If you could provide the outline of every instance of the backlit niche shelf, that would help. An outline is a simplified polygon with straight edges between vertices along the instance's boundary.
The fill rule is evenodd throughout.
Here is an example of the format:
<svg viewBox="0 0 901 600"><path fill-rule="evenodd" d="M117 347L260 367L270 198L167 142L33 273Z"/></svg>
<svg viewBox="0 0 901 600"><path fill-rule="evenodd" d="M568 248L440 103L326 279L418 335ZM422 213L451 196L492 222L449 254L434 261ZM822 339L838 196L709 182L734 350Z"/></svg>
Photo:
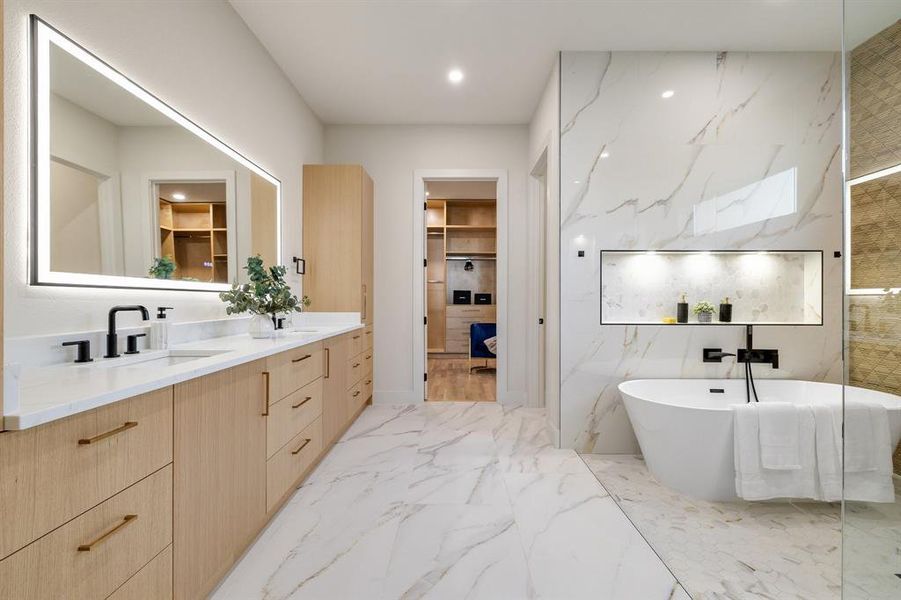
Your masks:
<svg viewBox="0 0 901 600"><path fill-rule="evenodd" d="M823 252L818 250L706 251L603 250L600 255L601 291L601 325L661 325L668 326L765 325L822 326L823 300ZM714 312L712 323L701 323L691 309L698 301L708 301L718 309L721 301L727 297L732 305L732 321L720 323L718 310ZM688 323L667 323L677 317L677 303L684 292L689 308Z"/></svg>

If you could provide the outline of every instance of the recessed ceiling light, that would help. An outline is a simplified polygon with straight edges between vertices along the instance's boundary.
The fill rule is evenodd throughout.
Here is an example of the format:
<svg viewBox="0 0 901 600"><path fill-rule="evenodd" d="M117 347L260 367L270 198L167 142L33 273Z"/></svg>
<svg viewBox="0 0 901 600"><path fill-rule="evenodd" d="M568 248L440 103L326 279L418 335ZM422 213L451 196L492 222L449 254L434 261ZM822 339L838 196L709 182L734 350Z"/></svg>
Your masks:
<svg viewBox="0 0 901 600"><path fill-rule="evenodd" d="M605 158L609 157L609 152L605 151L600 154L600 158L604 159Z"/></svg>
<svg viewBox="0 0 901 600"><path fill-rule="evenodd" d="M185 194L180 192L177 192L172 194L172 198L175 200L179 200L179 201L187 199Z"/></svg>
<svg viewBox="0 0 901 600"><path fill-rule="evenodd" d="M663 92L662 91L661 97L665 99L667 99L673 97L675 93L673 90L667 90Z"/></svg>
<svg viewBox="0 0 901 600"><path fill-rule="evenodd" d="M574 180L573 183L577 185L580 184L580 180Z"/></svg>
<svg viewBox="0 0 901 600"><path fill-rule="evenodd" d="M464 76L463 72L459 69L451 69L448 74L448 80L452 83L457 84L463 81Z"/></svg>

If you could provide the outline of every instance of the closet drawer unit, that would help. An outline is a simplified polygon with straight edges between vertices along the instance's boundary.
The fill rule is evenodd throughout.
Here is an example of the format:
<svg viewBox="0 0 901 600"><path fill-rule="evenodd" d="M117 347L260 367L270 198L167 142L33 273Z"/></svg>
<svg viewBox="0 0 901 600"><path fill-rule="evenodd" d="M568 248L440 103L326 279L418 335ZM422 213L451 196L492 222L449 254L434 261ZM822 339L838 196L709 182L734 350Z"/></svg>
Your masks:
<svg viewBox="0 0 901 600"><path fill-rule="evenodd" d="M364 339L363 348L366 350L372 350L374 343L374 335L373 333L374 329L372 325L368 325L364 331Z"/></svg>
<svg viewBox="0 0 901 600"><path fill-rule="evenodd" d="M346 392L346 413L350 418L354 417L366 401L366 397L364 396L363 383L364 382L360 381Z"/></svg>
<svg viewBox="0 0 901 600"><path fill-rule="evenodd" d="M111 595L107 600L171 600L173 591L172 560L172 546L170 545Z"/></svg>
<svg viewBox="0 0 901 600"><path fill-rule="evenodd" d="M168 387L31 429L0 433L0 559L8 555L133 484L172 461L172 427L173 411L172 388Z"/></svg>
<svg viewBox="0 0 901 600"><path fill-rule="evenodd" d="M271 512L280 502L289 491L293 490L307 471L316 461L323 447L322 430L322 418L317 418L313 423L292 439L267 461L267 512Z"/></svg>
<svg viewBox="0 0 901 600"><path fill-rule="evenodd" d="M53 531L0 562L0 598L65 598L69 600L106 598L172 543L172 466L167 466Z"/></svg>
<svg viewBox="0 0 901 600"><path fill-rule="evenodd" d="M269 374L269 401L270 405L278 401L318 378L323 374L323 352L321 343L315 343L266 358L266 370Z"/></svg>
<svg viewBox="0 0 901 600"><path fill-rule="evenodd" d="M496 305L448 305L446 308L446 315L448 319L455 318L465 318L470 319L475 322L494 322L496 318Z"/></svg>
<svg viewBox="0 0 901 600"><path fill-rule="evenodd" d="M364 338L365 336L365 330L359 329L348 334L350 338L350 349L349 351L350 355L354 356L360 353L364 350L365 344Z"/></svg>
<svg viewBox="0 0 901 600"><path fill-rule="evenodd" d="M470 329L468 325L465 327L456 327L447 331L446 341L447 340L458 342L464 342L468 343L470 336Z"/></svg>
<svg viewBox="0 0 901 600"><path fill-rule="evenodd" d="M267 422L267 458L271 456L314 421L322 415L323 385L322 377L318 379L270 406Z"/></svg>
<svg viewBox="0 0 901 600"><path fill-rule="evenodd" d="M364 373L364 354L361 353L354 356L347 361L346 376L346 388L350 388L357 384L361 379Z"/></svg>
<svg viewBox="0 0 901 600"><path fill-rule="evenodd" d="M488 321L479 319L464 317L456 317L452 318L448 317L446 321L447 337L453 337L461 333L468 336L470 330L470 326L475 323L493 323L494 319Z"/></svg>
<svg viewBox="0 0 901 600"><path fill-rule="evenodd" d="M445 344L445 353L463 353L465 354L469 352L469 342L467 337L467 340L463 341L452 340L448 339Z"/></svg>

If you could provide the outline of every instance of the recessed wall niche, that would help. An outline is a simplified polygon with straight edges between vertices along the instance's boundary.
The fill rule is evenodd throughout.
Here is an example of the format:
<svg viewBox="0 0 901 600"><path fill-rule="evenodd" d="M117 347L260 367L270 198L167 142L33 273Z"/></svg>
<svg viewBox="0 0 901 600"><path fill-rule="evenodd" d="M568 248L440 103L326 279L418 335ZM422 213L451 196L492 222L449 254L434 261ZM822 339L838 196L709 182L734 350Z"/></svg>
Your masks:
<svg viewBox="0 0 901 600"><path fill-rule="evenodd" d="M710 325L822 325L823 282L823 255L821 251L702 251L606 250L601 252L601 325L703 325L692 309L698 302L705 301L716 307ZM684 293L689 310L688 323L676 323L677 304ZM730 322L719 322L719 306L727 297L732 307L732 317Z"/></svg>

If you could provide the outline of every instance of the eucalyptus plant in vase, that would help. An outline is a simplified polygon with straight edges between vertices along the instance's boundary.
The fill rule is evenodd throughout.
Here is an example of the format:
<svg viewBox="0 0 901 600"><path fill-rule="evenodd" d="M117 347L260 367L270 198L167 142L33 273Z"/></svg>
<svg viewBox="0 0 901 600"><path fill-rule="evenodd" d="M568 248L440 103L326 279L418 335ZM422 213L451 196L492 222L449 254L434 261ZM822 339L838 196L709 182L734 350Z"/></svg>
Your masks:
<svg viewBox="0 0 901 600"><path fill-rule="evenodd" d="M305 296L300 300L292 292L284 278L287 271L286 266L278 265L265 268L261 256L249 257L244 268L248 274L249 282L244 284L234 283L229 291L220 293L220 299L226 303L226 313L230 315L248 313L252 315L249 332L253 338L267 338L274 336L279 315L289 315L295 312L301 312L310 305L310 299Z"/></svg>

